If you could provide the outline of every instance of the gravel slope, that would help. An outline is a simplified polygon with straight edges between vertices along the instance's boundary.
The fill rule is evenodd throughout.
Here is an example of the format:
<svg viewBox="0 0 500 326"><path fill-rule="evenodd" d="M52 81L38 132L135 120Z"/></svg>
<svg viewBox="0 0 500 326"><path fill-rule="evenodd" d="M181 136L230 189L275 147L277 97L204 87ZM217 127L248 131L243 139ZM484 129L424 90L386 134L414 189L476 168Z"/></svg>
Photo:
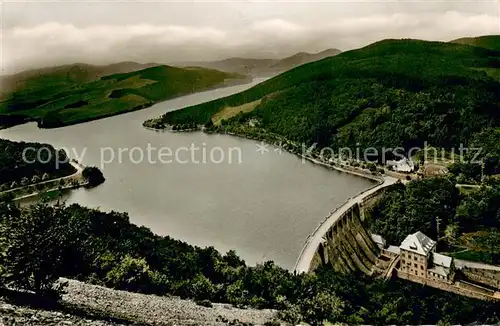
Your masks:
<svg viewBox="0 0 500 326"><path fill-rule="evenodd" d="M12 305L0 299L0 325L31 325L35 326L56 325L114 326L129 325L169 325L184 326L193 325L208 326L231 325L261 325L274 319L277 312L270 310L238 309L226 304L213 304L213 308L208 308L197 305L192 301L171 297L163 297L152 295L147 295L115 290L67 279L68 283L67 293L63 298L63 303L68 306L77 306L81 311L92 312L92 314L79 314L40 310ZM104 318L91 317L93 315L108 316Z"/></svg>

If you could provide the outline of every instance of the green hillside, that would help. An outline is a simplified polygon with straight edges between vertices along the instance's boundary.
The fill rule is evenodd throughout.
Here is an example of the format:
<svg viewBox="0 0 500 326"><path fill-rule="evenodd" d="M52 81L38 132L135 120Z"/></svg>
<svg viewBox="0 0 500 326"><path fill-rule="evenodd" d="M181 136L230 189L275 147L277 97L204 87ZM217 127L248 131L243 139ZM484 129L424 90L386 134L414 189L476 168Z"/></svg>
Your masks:
<svg viewBox="0 0 500 326"><path fill-rule="evenodd" d="M500 50L500 35L489 35L485 36L465 38L461 38L450 42L455 43L475 46L495 50Z"/></svg>
<svg viewBox="0 0 500 326"><path fill-rule="evenodd" d="M39 90L45 94L54 93L59 92L61 88L69 88L81 83L97 80L105 76L119 73L132 72L160 65L155 63L141 64L134 62L121 62L108 65L93 65L80 63L29 70L12 75L8 75L0 77L1 86L0 93L0 100L8 98L11 93L18 91L28 91L32 92Z"/></svg>
<svg viewBox="0 0 500 326"><path fill-rule="evenodd" d="M18 76L16 85L11 85L11 91L3 94L3 100L0 100L0 126L8 126L28 120L38 120L41 127L55 127L87 121L143 108L153 104L173 97L206 89L227 83L233 79L243 82L243 76L207 69L198 68L184 69L166 66L156 66L136 71L107 75L111 71L134 70L132 65L124 66L111 65L104 69L84 68L81 64L68 67L52 68L48 71L39 70L35 73L27 73L22 77Z"/></svg>
<svg viewBox="0 0 500 326"><path fill-rule="evenodd" d="M211 118L224 108L237 106L262 99L253 111L242 113L222 123L221 129L263 139L271 139L274 134L289 140L308 144L317 143L321 146L344 147L375 147L422 146L425 141L433 145L447 148L468 142L472 135L486 127L500 125L500 83L493 77L500 66L500 52L492 50L460 44L405 39L401 40L384 40L356 50L345 52L336 56L297 67L248 90L232 96L165 114L157 125L168 124L181 129L185 126L202 125L212 128Z"/></svg>
<svg viewBox="0 0 500 326"><path fill-rule="evenodd" d="M0 193L6 190L41 181L45 173L49 179L69 175L76 172L75 168L67 162L69 162L66 152L56 149L48 144L33 143L27 142L15 142L4 139L0 139Z"/></svg>

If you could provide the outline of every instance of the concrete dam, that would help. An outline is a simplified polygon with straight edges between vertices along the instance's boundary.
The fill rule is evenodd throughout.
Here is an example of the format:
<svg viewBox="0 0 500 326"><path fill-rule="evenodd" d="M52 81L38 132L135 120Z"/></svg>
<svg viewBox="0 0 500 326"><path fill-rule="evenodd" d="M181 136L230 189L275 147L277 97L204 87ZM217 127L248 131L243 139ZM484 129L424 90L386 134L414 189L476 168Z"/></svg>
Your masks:
<svg viewBox="0 0 500 326"><path fill-rule="evenodd" d="M361 271L369 275L379 255L380 250L362 224L365 210L372 205L388 186L396 183L397 179L386 176L383 181L346 202L325 219L308 239L296 263L295 272L300 273L313 272L317 267L328 265L340 272L347 273L354 271Z"/></svg>
<svg viewBox="0 0 500 326"><path fill-rule="evenodd" d="M320 266L329 265L339 272L343 272L362 271L363 273L370 274L372 267L375 263L379 254L379 249L361 223L361 213L360 205L356 203L347 210L337 222L328 231L323 237L324 241L319 244L317 249L310 264L309 270L312 271Z"/></svg>

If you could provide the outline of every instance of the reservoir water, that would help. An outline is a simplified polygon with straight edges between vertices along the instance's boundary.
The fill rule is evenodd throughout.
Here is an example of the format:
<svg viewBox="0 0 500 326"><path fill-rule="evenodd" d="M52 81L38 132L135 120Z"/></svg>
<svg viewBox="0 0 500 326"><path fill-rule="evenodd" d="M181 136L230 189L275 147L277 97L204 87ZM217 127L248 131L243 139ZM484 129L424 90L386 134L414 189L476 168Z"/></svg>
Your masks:
<svg viewBox="0 0 500 326"><path fill-rule="evenodd" d="M101 166L107 182L91 190L73 190L66 198L67 203L78 203L89 207L128 212L132 223L149 227L155 233L166 235L200 246L213 246L223 252L234 248L249 265L271 259L283 267L292 269L306 239L329 212L349 198L373 184L369 180L320 167L271 146L262 147L260 142L223 135L209 135L199 132L185 133L156 132L142 128L142 122L171 110L207 101L241 91L263 80L258 78L253 83L209 91L172 99L143 110L95 121L57 129L38 129L34 122L0 131L0 138L49 143L56 147L68 149L68 154L86 165Z"/></svg>

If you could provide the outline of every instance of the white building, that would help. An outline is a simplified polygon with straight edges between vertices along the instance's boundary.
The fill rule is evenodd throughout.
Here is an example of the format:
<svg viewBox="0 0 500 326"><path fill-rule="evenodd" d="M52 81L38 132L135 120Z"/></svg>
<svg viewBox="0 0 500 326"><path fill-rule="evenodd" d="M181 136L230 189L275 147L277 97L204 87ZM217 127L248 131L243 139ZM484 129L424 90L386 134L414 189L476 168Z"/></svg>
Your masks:
<svg viewBox="0 0 500 326"><path fill-rule="evenodd" d="M414 171L415 167L414 162L410 159L404 158L398 161L392 160L390 160L386 161L386 165L391 168L395 171L400 172L404 172L409 173L413 171Z"/></svg>
<svg viewBox="0 0 500 326"><path fill-rule="evenodd" d="M401 260L400 271L408 274L426 279L437 280L451 282L454 276L454 266L452 258L438 253L436 253L436 242L419 231L413 234L407 236L400 246Z"/></svg>
<svg viewBox="0 0 500 326"><path fill-rule="evenodd" d="M408 235L403 241L400 246L401 258L401 271L413 275L426 278L429 262L431 257L431 253L435 251L436 242L431 239L419 231L413 234Z"/></svg>
<svg viewBox="0 0 500 326"><path fill-rule="evenodd" d="M428 268L428 278L439 280L444 280L449 281L452 279L454 266L453 265L453 258L437 253L433 253L432 258L432 268Z"/></svg>

